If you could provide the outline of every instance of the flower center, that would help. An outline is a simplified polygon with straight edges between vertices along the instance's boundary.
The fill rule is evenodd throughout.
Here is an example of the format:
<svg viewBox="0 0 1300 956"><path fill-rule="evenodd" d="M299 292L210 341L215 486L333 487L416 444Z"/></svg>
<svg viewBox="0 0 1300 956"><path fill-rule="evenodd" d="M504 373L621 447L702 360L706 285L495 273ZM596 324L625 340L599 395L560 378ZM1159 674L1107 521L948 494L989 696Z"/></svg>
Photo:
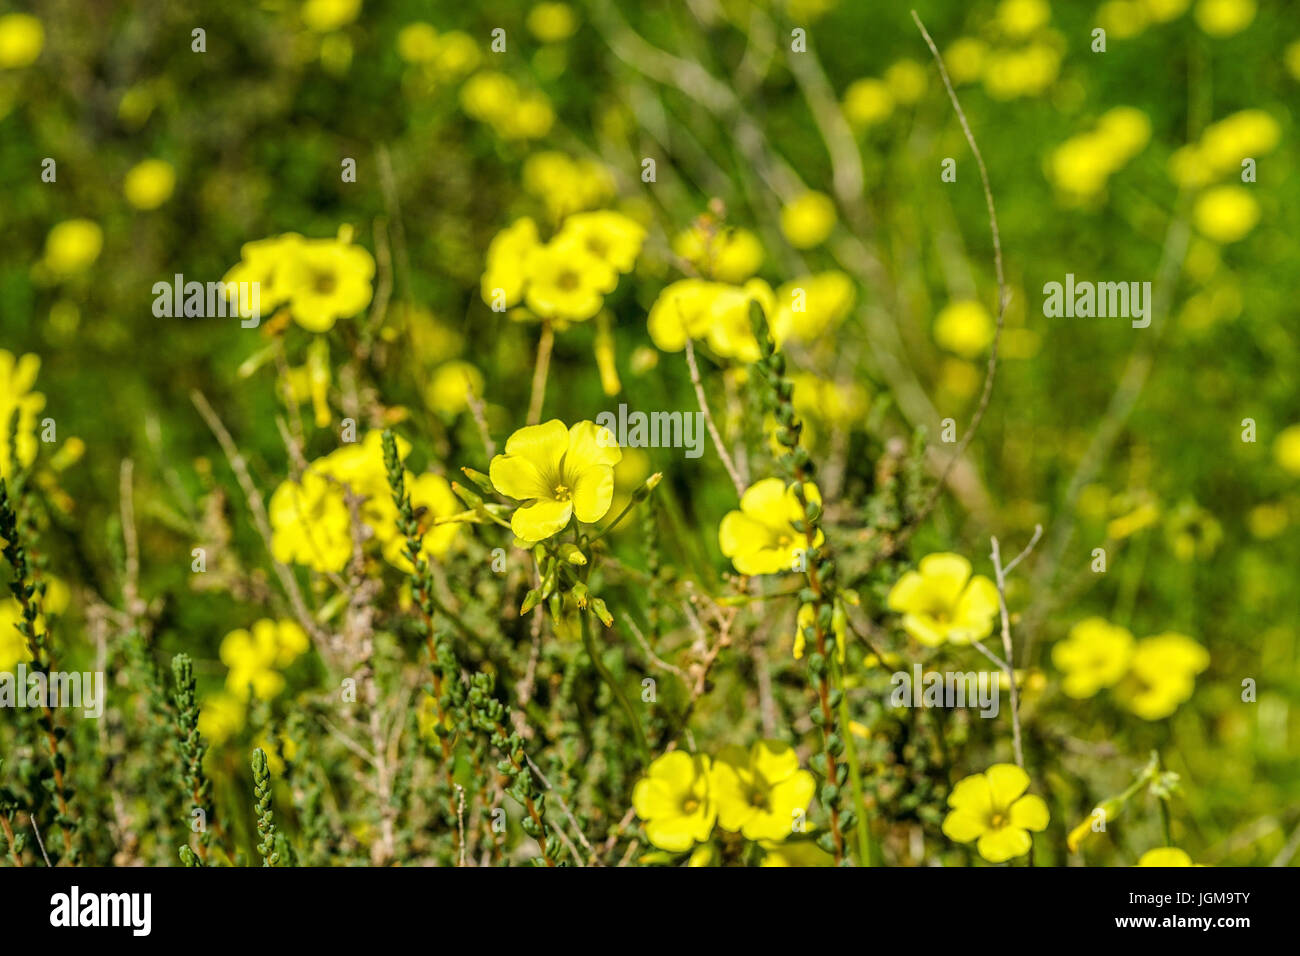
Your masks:
<svg viewBox="0 0 1300 956"><path fill-rule="evenodd" d="M682 803L682 809L684 813L689 814L693 813L699 808L699 800L693 797L689 797Z"/></svg>
<svg viewBox="0 0 1300 956"><path fill-rule="evenodd" d="M1008 821L1006 815L1000 812L994 812L990 820L990 825L992 829L999 829L1005 826Z"/></svg>
<svg viewBox="0 0 1300 956"><path fill-rule="evenodd" d="M579 287L579 278L576 272L572 270L567 270L560 273L556 282L557 287L565 291L571 291Z"/></svg>
<svg viewBox="0 0 1300 956"><path fill-rule="evenodd" d="M570 488L561 483L555 485L553 491L555 500L563 502L571 500L572 494Z"/></svg>
<svg viewBox="0 0 1300 956"><path fill-rule="evenodd" d="M315 273L313 277L313 286L316 292L323 294L330 294L336 289L336 276L331 272L321 271Z"/></svg>

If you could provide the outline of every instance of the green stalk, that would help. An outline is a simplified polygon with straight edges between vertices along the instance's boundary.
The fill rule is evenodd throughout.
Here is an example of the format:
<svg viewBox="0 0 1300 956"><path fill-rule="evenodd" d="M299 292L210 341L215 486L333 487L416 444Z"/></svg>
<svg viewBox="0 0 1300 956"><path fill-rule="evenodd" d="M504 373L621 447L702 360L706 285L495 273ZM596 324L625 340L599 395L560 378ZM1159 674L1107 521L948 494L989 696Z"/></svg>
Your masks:
<svg viewBox="0 0 1300 956"><path fill-rule="evenodd" d="M580 615L582 640L589 657L602 679L606 683L624 711L630 723L644 762L648 762L650 754L649 747L639 720L631 704L612 674L605 665L596 647L591 632L589 615L585 612Z"/></svg>

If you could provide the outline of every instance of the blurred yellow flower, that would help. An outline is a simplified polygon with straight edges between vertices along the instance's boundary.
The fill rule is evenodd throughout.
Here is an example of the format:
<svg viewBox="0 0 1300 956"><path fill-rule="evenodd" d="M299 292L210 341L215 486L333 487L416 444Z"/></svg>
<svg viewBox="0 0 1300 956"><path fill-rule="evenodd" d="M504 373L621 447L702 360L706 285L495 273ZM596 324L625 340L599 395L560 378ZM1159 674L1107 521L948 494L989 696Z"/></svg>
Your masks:
<svg viewBox="0 0 1300 956"><path fill-rule="evenodd" d="M806 517L793 485L787 487L782 479L773 477L760 480L751 485L740 498L740 509L726 513L719 527L719 543L722 552L741 574L754 575L795 572L807 564L806 552L809 548L806 532L796 529L794 522L806 523ZM820 490L812 482L804 482L807 502L821 506ZM818 530L812 547L820 547L824 540L824 534Z"/></svg>
<svg viewBox="0 0 1300 956"><path fill-rule="evenodd" d="M834 861L832 856L810 841L790 842L779 844L763 840L760 844L766 852L759 866L764 867L819 867L834 866Z"/></svg>
<svg viewBox="0 0 1300 956"><path fill-rule="evenodd" d="M1025 794L1030 782L1028 775L1015 764L992 765L985 773L968 776L957 783L948 797L948 805L952 808L943 821L942 832L957 843L977 842L978 853L989 862L1002 863L1029 852L1032 845L1030 831L1039 832L1045 829L1049 821L1049 810L1040 796Z"/></svg>
<svg viewBox="0 0 1300 956"><path fill-rule="evenodd" d="M484 302L495 308L509 308L521 302L526 279L525 266L530 254L539 247L537 227L531 218L523 217L497 233L488 245L485 268L481 281L481 294Z"/></svg>
<svg viewBox="0 0 1300 956"><path fill-rule="evenodd" d="M16 446L18 465L24 467L30 466L37 456L38 444L36 432L38 415L45 406L45 395L33 389L40 366L40 357L30 353L17 358L13 353L0 348L0 478L12 477L14 463L11 459L11 448ZM18 411L17 434L12 434L10 430L15 411Z"/></svg>
<svg viewBox="0 0 1300 956"><path fill-rule="evenodd" d="M1294 475L1300 476L1300 422L1289 426L1281 431L1275 440L1273 448L1275 460L1282 469ZM4 353L0 353L1 359Z"/></svg>
<svg viewBox="0 0 1300 956"><path fill-rule="evenodd" d="M697 223L674 238L672 245L673 252L696 268L703 277L726 283L740 283L751 277L761 266L764 255L762 247L756 235L747 229L732 227L716 227L713 223Z"/></svg>
<svg viewBox="0 0 1300 956"><path fill-rule="evenodd" d="M988 348L994 337L995 323L985 307L976 300L950 302L936 317L933 330L936 343L943 348L969 359L976 358Z"/></svg>
<svg viewBox="0 0 1300 956"><path fill-rule="evenodd" d="M213 746L219 746L244 727L246 716L246 700L224 691L219 691L203 698L200 704L198 723L198 730L202 737Z"/></svg>
<svg viewBox="0 0 1300 956"><path fill-rule="evenodd" d="M1154 22L1166 22L1175 19L1185 13L1191 3L1191 0L1141 0L1148 17Z"/></svg>
<svg viewBox="0 0 1300 956"><path fill-rule="evenodd" d="M434 370L425 389L425 402L432 410L453 416L468 408L469 394L479 397L483 395L484 381L482 373L474 364L460 360L445 362Z"/></svg>
<svg viewBox="0 0 1300 956"><path fill-rule="evenodd" d="M1190 867L1194 866L1191 859L1185 851L1172 847L1161 847L1146 851L1134 866L1141 867Z"/></svg>
<svg viewBox="0 0 1300 956"><path fill-rule="evenodd" d="M279 562L301 564L321 572L334 572L342 570L352 553L351 520L342 496L326 477L317 471L310 469L303 474L301 484L289 479L280 484L270 498L268 509L272 530L272 555Z"/></svg>
<svg viewBox="0 0 1300 956"><path fill-rule="evenodd" d="M459 537L461 527L459 523L436 524L437 520L451 517L464 510L445 477L427 472L413 478L407 473L406 486L423 532L421 553L427 560L443 559L452 551ZM402 536L395 533L383 543L383 553L386 560L395 567L408 573L412 565L406 556L407 543Z"/></svg>
<svg viewBox="0 0 1300 956"><path fill-rule="evenodd" d="M882 122L892 114L894 107L894 97L888 86L883 80L872 78L865 78L854 81L846 90L844 96L843 109L848 122L858 128L866 128Z"/></svg>
<svg viewBox="0 0 1300 956"><path fill-rule="evenodd" d="M43 263L56 277L67 277L85 270L96 261L101 251L103 242L103 232L95 222L85 219L74 219L61 222L54 226L47 236Z"/></svg>
<svg viewBox="0 0 1300 956"><path fill-rule="evenodd" d="M289 309L294 321L310 332L327 332L338 319L354 317L370 303L372 292L371 281L375 272L375 261L366 249L336 239L301 240L292 246L292 253L282 265L276 281L282 280L289 293Z"/></svg>
<svg viewBox="0 0 1300 956"><path fill-rule="evenodd" d="M1042 28L1049 22L1051 13L1050 6L1046 0L1002 0L996 10L996 21L1001 30L1010 37L1016 39L1024 39Z"/></svg>
<svg viewBox="0 0 1300 956"><path fill-rule="evenodd" d="M30 15L19 13L11 13L0 17L0 69L13 69L28 66L38 58L42 50L44 41L44 30L41 21Z"/></svg>
<svg viewBox="0 0 1300 956"><path fill-rule="evenodd" d="M1150 120L1142 111L1132 107L1122 106L1111 109L1101 116L1093 130L1071 137L1055 149L1049 156L1047 163L1048 178L1068 199L1085 200L1100 194L1110 178L1148 144L1151 132Z"/></svg>
<svg viewBox="0 0 1300 956"><path fill-rule="evenodd" d="M524 302L537 317L570 322L591 319L604 304L603 296L614 289L618 281L617 271L606 261L592 254L585 242L570 235L557 237L545 245L534 248L525 261Z"/></svg>
<svg viewBox="0 0 1300 956"><path fill-rule="evenodd" d="M611 173L603 164L587 159L575 159L556 151L542 151L530 155L523 165L522 177L525 190L543 202L552 218L557 221L572 213L596 207L607 201L614 194L614 183Z"/></svg>
<svg viewBox="0 0 1300 956"><path fill-rule="evenodd" d="M1237 242L1251 232L1260 219L1261 211L1257 201L1247 188L1237 185L1221 185L1207 190L1197 198L1193 211L1193 216L1197 229L1208 238L1221 243Z"/></svg>
<svg viewBox="0 0 1300 956"><path fill-rule="evenodd" d="M1194 17L1197 23L1206 34L1215 37L1226 37L1237 33L1249 26L1256 14L1256 0L1199 0L1194 11Z"/></svg>
<svg viewBox="0 0 1300 956"><path fill-rule="evenodd" d="M1153 721L1168 717L1193 694L1195 676L1207 668L1210 662L1209 653L1190 637L1172 632L1167 632L1156 636L1142 639L1136 646L1128 673L1115 690L1116 696L1123 706L1145 720Z"/></svg>
<svg viewBox="0 0 1300 956"><path fill-rule="evenodd" d="M1284 59L1287 69L1293 78L1300 82L1300 39L1288 45L1284 54Z"/></svg>
<svg viewBox="0 0 1300 956"><path fill-rule="evenodd" d="M548 133L554 121L554 113L549 99L542 91L521 89L515 81L505 74L490 70L482 70L470 77L461 88L460 95L461 104L468 115L491 126L498 135L507 140L523 140L540 138Z"/></svg>
<svg viewBox="0 0 1300 956"><path fill-rule="evenodd" d="M1109 0L1098 7L1095 23L1114 39L1127 39L1139 34L1148 26L1149 18L1147 10L1142 0Z"/></svg>
<svg viewBox="0 0 1300 956"><path fill-rule="evenodd" d="M529 30L541 42L559 42L571 36L577 30L577 20L571 7L565 3L555 2L541 2L534 5L529 12L526 23Z"/></svg>
<svg viewBox="0 0 1300 956"><path fill-rule="evenodd" d="M1134 638L1128 630L1111 624L1099 617L1092 617L1079 622L1072 627L1067 638L1056 643L1052 649L1052 659L1055 666L1066 675L1061 685L1064 693L1071 698L1084 699L1093 696L1102 688L1115 686L1127 672L1134 648Z"/></svg>
<svg viewBox="0 0 1300 956"><path fill-rule="evenodd" d="M956 644L965 644L982 639L990 633L999 608L996 588L986 576L972 575L969 561L956 553L935 553L920 560L917 570L906 571L893 586L887 598L888 608L903 615L902 626L909 635L926 646L938 646L946 641Z"/></svg>
<svg viewBox="0 0 1300 956"><path fill-rule="evenodd" d="M789 744L776 740L760 740L747 751L737 746L725 747L714 760L710 772L710 791L717 810L717 825L724 830L739 832L748 840L782 841L793 832L804 830L804 816L817 788L812 773L800 768L797 754Z"/></svg>
<svg viewBox="0 0 1300 956"><path fill-rule="evenodd" d="M565 219L562 228L553 241L561 243L573 240L590 254L621 273L631 272L646 235L646 229L633 220L617 212L602 210L574 214Z"/></svg>
<svg viewBox="0 0 1300 956"><path fill-rule="evenodd" d="M32 662L33 658L26 638L18 629L18 625L23 622L22 606L16 598L6 595L0 598L0 672L12 672L19 662ZM38 615L35 624L38 631L44 632L47 627L46 614L61 615L70 604L71 592L61 579L47 577L45 594L42 603L44 613Z"/></svg>
<svg viewBox="0 0 1300 956"><path fill-rule="evenodd" d="M979 79L984 69L985 60L988 54L988 45L975 37L961 37L952 43L945 52L944 59L951 80L956 86L972 82Z"/></svg>
<svg viewBox="0 0 1300 956"><path fill-rule="evenodd" d="M924 95L927 87L928 75L925 67L916 61L905 59L895 62L884 71L884 81L895 102L905 105L916 104Z"/></svg>
<svg viewBox="0 0 1300 956"><path fill-rule="evenodd" d="M147 159L132 168L126 176L123 187L126 198L135 207L142 210L152 210L166 202L172 195L175 183L175 173L173 167L167 162L157 159Z"/></svg>
<svg viewBox="0 0 1300 956"><path fill-rule="evenodd" d="M609 511L614 489L613 467L621 460L621 452L611 432L588 421L580 422L567 429L561 421L554 419L542 424L520 428L507 441L504 454L493 457L489 470L490 478L497 491L522 503L511 516L511 527L517 537L528 542L541 541L563 530L574 516L583 523L596 523Z"/></svg>
<svg viewBox="0 0 1300 956"><path fill-rule="evenodd" d="M806 629L814 628L816 620L816 612L813 604L801 604L797 613L795 631L792 644L792 657L797 660L802 659L807 643ZM834 638L837 661L842 664L846 661L847 647L845 639L846 618L842 608L837 602L833 609L830 635Z"/></svg>
<svg viewBox="0 0 1300 956"><path fill-rule="evenodd" d="M850 312L855 302L856 292L852 279L843 272L834 270L800 277L783 284L776 292L776 313L768 312L772 335L778 345L783 345L790 340L807 343L815 342L839 325Z"/></svg>
<svg viewBox="0 0 1300 956"><path fill-rule="evenodd" d="M817 246L827 239L836 223L836 210L830 198L819 192L809 191L789 202L781 209L780 224L782 232L791 245L798 249L807 249Z"/></svg>
<svg viewBox="0 0 1300 956"><path fill-rule="evenodd" d="M293 621L286 620L274 621L266 618L256 621L251 630L237 629L228 633L222 641L219 652L220 659L229 669L226 681L227 690L238 699L247 700L250 692L259 699L268 700L278 695L284 688L284 678L278 671L287 666L308 649L310 642L302 628Z"/></svg>
<svg viewBox="0 0 1300 956"><path fill-rule="evenodd" d="M1016 49L993 50L986 59L983 77L984 88L992 98L1003 100L1042 95L1058 77L1062 55L1061 49L1054 43L1036 41L1027 46Z"/></svg>
<svg viewBox="0 0 1300 956"><path fill-rule="evenodd" d="M309 29L321 33L327 33L339 29L356 19L360 12L362 4L361 0L306 0L301 7L302 20Z"/></svg>
<svg viewBox="0 0 1300 956"><path fill-rule="evenodd" d="M413 63L430 63L435 59L438 49L438 34L433 26L424 22L415 22L405 26L399 31L397 41L398 54L403 60Z"/></svg>
<svg viewBox="0 0 1300 956"><path fill-rule="evenodd" d="M717 813L710 794L710 759L704 755L691 755L679 750L666 753L652 762L643 778L638 781L633 790L633 807L643 823L647 838L655 847L677 853L688 851L695 843L707 840L712 830Z"/></svg>

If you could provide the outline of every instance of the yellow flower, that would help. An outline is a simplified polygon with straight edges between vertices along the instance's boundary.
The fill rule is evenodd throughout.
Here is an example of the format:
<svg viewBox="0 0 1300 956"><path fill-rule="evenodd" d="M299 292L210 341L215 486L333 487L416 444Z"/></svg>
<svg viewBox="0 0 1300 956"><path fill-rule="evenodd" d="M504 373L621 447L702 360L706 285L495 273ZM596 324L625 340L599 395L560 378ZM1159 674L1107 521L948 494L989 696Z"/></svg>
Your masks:
<svg viewBox="0 0 1300 956"><path fill-rule="evenodd" d="M772 334L779 346L789 340L811 343L826 335L848 315L855 301L855 287L847 274L837 271L828 271L814 275L800 277L781 286L776 293L776 314L771 319ZM773 316L769 308L768 315Z"/></svg>
<svg viewBox="0 0 1300 956"><path fill-rule="evenodd" d="M797 660L802 659L807 641L804 630L815 627L816 613L812 604L801 604L796 616L796 625L791 655ZM846 618L842 607L836 602L832 614L831 634L835 641L836 657L841 664L845 663L847 649L845 640Z"/></svg>
<svg viewBox="0 0 1300 956"><path fill-rule="evenodd" d="M975 358L982 354L992 342L995 331L994 321L980 302L970 300L949 303L936 317L934 325L934 339L941 347L969 359Z"/></svg>
<svg viewBox="0 0 1300 956"><path fill-rule="evenodd" d="M1127 39L1139 34L1148 26L1148 17L1146 9L1139 0L1110 0L1098 7L1096 18L1097 25L1104 29L1112 39Z"/></svg>
<svg viewBox="0 0 1300 956"><path fill-rule="evenodd" d="M614 181L608 169L601 164L587 159L576 160L562 153L554 151L543 151L531 154L524 164L522 177L525 190L543 202L553 219L557 221L572 213L600 206L614 194Z"/></svg>
<svg viewBox="0 0 1300 956"><path fill-rule="evenodd" d="M1199 231L1209 238L1221 243L1235 242L1245 237L1259 221L1260 211L1258 202L1245 187L1236 185L1221 185L1205 191L1197 200L1193 212L1195 222Z"/></svg>
<svg viewBox="0 0 1300 956"><path fill-rule="evenodd" d="M934 553L922 559L917 570L909 570L899 578L888 595L887 604L890 609L903 615L902 626L908 634L926 646L937 646L947 641L956 644L968 644L989 635L999 608L996 588L989 579L981 575L971 576L971 565L963 556L952 553Z"/></svg>
<svg viewBox="0 0 1300 956"><path fill-rule="evenodd" d="M1002 863L1029 852L1033 843L1029 831L1042 832L1049 822L1048 808L1042 798L1025 792L1030 782L1028 775L1015 764L995 764L984 773L969 776L957 782L947 800L952 809L943 820L942 829L946 836L958 843L977 841L978 853L991 863Z"/></svg>
<svg viewBox="0 0 1300 956"><path fill-rule="evenodd" d="M750 313L750 302L758 302L769 316L774 310L775 298L769 285L761 279L750 279L740 288L719 284L709 306L706 339L716 355L725 358L732 358L744 364L751 364L759 359L761 354L753 329Z"/></svg>
<svg viewBox="0 0 1300 956"><path fill-rule="evenodd" d="M0 348L0 478L10 478L14 470L14 463L11 459L11 448L16 446L18 465L24 467L30 466L37 456L38 444L36 433L37 417L45 405L45 395L32 390L40 367L40 358L34 354L28 354L16 359L13 353ZM10 430L15 411L18 411L17 434L13 435Z"/></svg>
<svg viewBox="0 0 1300 956"><path fill-rule="evenodd" d="M904 59L893 64L884 72L884 80L895 101L905 105L914 104L923 97L927 87L928 77L925 67L914 61Z"/></svg>
<svg viewBox="0 0 1300 956"><path fill-rule="evenodd" d="M539 247L537 227L531 218L523 217L497 233L490 243L486 255L486 266L481 281L481 292L484 302L495 308L498 304L509 308L521 302L526 279L525 266L530 254ZM501 296L500 302L495 301L499 289Z"/></svg>
<svg viewBox="0 0 1300 956"><path fill-rule="evenodd" d="M258 292L257 301L260 310L265 313L289 300L292 290L286 279L286 264L292 260L302 240L301 235L291 233L246 243L241 248L241 260L227 272L222 281L228 285L232 283L257 283ZM232 294L232 300L238 301L238 297Z"/></svg>
<svg viewBox="0 0 1300 956"><path fill-rule="evenodd" d="M362 7L361 0L306 0L301 9L301 15L304 23L315 32L326 33L339 29L356 19Z"/></svg>
<svg viewBox="0 0 1300 956"><path fill-rule="evenodd" d="M719 292L726 287L721 284L694 278L689 278L672 283L662 290L650 310L647 320L647 330L654 344L663 351L679 351L684 349L688 338L701 338L707 335L713 303Z"/></svg>
<svg viewBox="0 0 1300 956"><path fill-rule="evenodd" d="M1161 847L1146 851L1135 866L1140 867L1190 867L1194 866L1188 854L1183 850L1172 847Z"/></svg>
<svg viewBox="0 0 1300 956"><path fill-rule="evenodd" d="M449 31L438 40L433 65L437 74L445 80L453 80L468 73L477 66L481 58L480 50L475 40L469 35L461 31Z"/></svg>
<svg viewBox="0 0 1300 956"><path fill-rule="evenodd" d="M85 270L98 258L103 245L103 232L97 224L87 219L75 219L62 222L53 227L47 237L43 264L57 277L66 277Z"/></svg>
<svg viewBox="0 0 1300 956"><path fill-rule="evenodd" d="M894 97L886 83L880 79L864 78L853 82L846 90L844 96L843 109L848 122L857 128L866 128L882 122L892 114L894 107Z"/></svg>
<svg viewBox="0 0 1300 956"><path fill-rule="evenodd" d="M990 54L986 59L983 77L984 87L991 97L1001 100L1007 100L1019 97L1040 95L1049 88L1058 75L1063 51L1055 44L1036 41L1022 48L1000 50Z"/></svg>
<svg viewBox="0 0 1300 956"><path fill-rule="evenodd" d="M134 166L128 173L124 182L124 193L128 201L137 208L143 210L152 210L166 202L172 195L175 184L175 171L169 163L158 159L148 159Z"/></svg>
<svg viewBox="0 0 1300 956"><path fill-rule="evenodd" d="M366 249L335 239L303 240L292 247L292 254L284 264L283 278L290 295L290 314L299 325L312 332L327 332L338 319L354 316L369 304L372 294L371 281L375 271L375 261Z"/></svg>
<svg viewBox="0 0 1300 956"><path fill-rule="evenodd" d="M568 216L554 242L561 243L572 240L585 249L590 254L622 273L630 272L641 249L646 233L644 227L628 217L614 211L595 211Z"/></svg>
<svg viewBox="0 0 1300 956"><path fill-rule="evenodd" d="M1237 33L1249 26L1256 14L1256 0L1200 0L1194 11L1195 21L1206 34L1216 37L1226 37Z"/></svg>
<svg viewBox="0 0 1300 956"><path fill-rule="evenodd" d="M953 42L944 54L944 59L952 82L957 85L973 82L981 77L988 52L988 46L982 41L973 37L962 37Z"/></svg>
<svg viewBox="0 0 1300 956"><path fill-rule="evenodd" d="M531 9L527 18L527 27L537 39L543 42L559 42L571 36L577 30L577 22L571 7L564 3L556 2L539 2Z"/></svg>
<svg viewBox="0 0 1300 956"><path fill-rule="evenodd" d="M1216 175L1239 170L1244 158L1254 158L1272 151L1280 143L1281 127L1269 113L1259 109L1248 109L1236 112L1209 126L1202 135L1198 155Z"/></svg>
<svg viewBox="0 0 1300 956"><path fill-rule="evenodd" d="M198 721L198 729L201 736L213 746L219 746L236 733L243 728L246 718L246 707L245 698L238 697L225 691L220 691L204 697L201 703Z"/></svg>
<svg viewBox="0 0 1300 956"><path fill-rule="evenodd" d="M725 514L719 527L719 547L741 574L752 575L792 572L806 564L809 545L805 531L796 529L793 522L807 523L793 484L787 487L782 479L773 477L760 480L749 487L740 498L740 510ZM804 482L804 488L808 502L821 506L820 490L812 482ZM824 534L818 530L813 547L820 547L824 540Z"/></svg>
<svg viewBox="0 0 1300 956"><path fill-rule="evenodd" d="M1094 616L1075 624L1066 639L1059 642L1052 648L1052 660L1056 667L1066 674L1062 687L1067 696L1077 699L1092 697L1103 687L1111 687L1118 683L1127 671L1133 655L1134 639L1130 632Z"/></svg>
<svg viewBox="0 0 1300 956"><path fill-rule="evenodd" d="M44 33L42 22L33 16L19 13L12 13L0 17L0 69L13 69L28 66L37 59L43 47Z"/></svg>
<svg viewBox="0 0 1300 956"><path fill-rule="evenodd" d="M710 791L717 808L717 824L723 829L741 833L749 840L782 841L794 831L796 823L802 825L806 811L815 793L815 782L812 774L799 768L798 758L793 748L780 740L762 740L754 744L748 752L737 746L725 747L713 762L710 774Z"/></svg>
<svg viewBox="0 0 1300 956"><path fill-rule="evenodd" d="M1192 0L1141 0L1149 17L1156 22L1166 22L1175 19L1185 13Z"/></svg>
<svg viewBox="0 0 1300 956"><path fill-rule="evenodd" d="M11 672L19 662L28 662L33 660L27 640L17 627L23 620L22 609L17 599L6 595L0 598L0 672ZM46 578L47 589L42 604L45 613L56 615L62 614L69 605L71 595L67 586L58 578ZM44 633L48 625L43 613L36 618L36 629Z"/></svg>
<svg viewBox="0 0 1300 956"><path fill-rule="evenodd" d="M688 851L695 843L707 840L715 822L716 810L709 791L710 761L706 755L691 755L681 751L672 751L653 761L642 779L638 781L633 790L633 807L643 821L647 838L655 847L677 853Z"/></svg>
<svg viewBox="0 0 1300 956"><path fill-rule="evenodd" d="M426 404L433 410L450 415L456 415L468 407L470 393L481 398L484 387L483 375L478 368L469 362L454 360L440 365L432 374L424 394Z"/></svg>
<svg viewBox="0 0 1300 956"><path fill-rule="evenodd" d="M780 216L780 227L787 240L797 249L807 249L819 245L827 239L836 223L836 210L830 198L820 192L808 191L791 201L782 208Z"/></svg>
<svg viewBox="0 0 1300 956"><path fill-rule="evenodd" d="M1275 440L1273 448L1275 460L1282 469L1294 475L1300 476L1300 423L1286 427L1280 432ZM3 357L5 353L0 352L0 381L3 381ZM3 410L3 393L0 393L0 410Z"/></svg>
<svg viewBox="0 0 1300 956"><path fill-rule="evenodd" d="M1002 31L1014 39L1024 39L1048 24L1051 13L1050 7L1046 0L1002 0L996 11L997 22Z"/></svg>
<svg viewBox="0 0 1300 956"><path fill-rule="evenodd" d="M834 861L831 855L818 847L815 843L805 841L777 844L765 840L759 844L767 851L760 864L761 867L813 867L834 866Z"/></svg>
<svg viewBox="0 0 1300 956"><path fill-rule="evenodd" d="M613 290L618 282L617 273L606 261L593 255L586 245L571 237L558 237L551 242L532 251L525 262L526 285L524 299L529 309L540 318L567 321L580 321L592 318L603 305L603 295Z"/></svg>
<svg viewBox="0 0 1300 956"><path fill-rule="evenodd" d="M542 92L522 90L514 80L502 73L490 70L482 70L470 77L461 88L460 97L462 106L467 114L473 118L491 125L496 133L506 139L534 139L546 135L554 120L554 113L548 98Z"/></svg>
<svg viewBox="0 0 1300 956"><path fill-rule="evenodd" d="M402 28L398 33L397 46L399 57L407 62L416 63L430 63L436 58L438 50L438 34L433 26L425 22L414 22Z"/></svg>
<svg viewBox="0 0 1300 956"><path fill-rule="evenodd" d="M459 536L461 525L457 523L435 524L436 520L450 517L464 510L445 477L431 473L425 473L413 478L408 473L406 483L413 507L419 516L420 526L424 531L421 552L428 559L440 559L450 553ZM404 537L394 534L384 542L383 551L386 561L404 571L410 571L411 565L405 554L406 544Z"/></svg>
<svg viewBox="0 0 1300 956"><path fill-rule="evenodd" d="M1102 192L1111 176L1121 168L1146 146L1150 139L1151 127L1149 118L1142 111L1132 107L1121 106L1111 109L1100 117L1094 129L1069 138L1050 154L1046 166L1048 178L1067 198L1076 200L1092 198Z"/></svg>
<svg viewBox="0 0 1300 956"><path fill-rule="evenodd" d="M1115 693L1121 704L1141 718L1152 721L1168 717L1193 694L1195 676L1207 668L1210 661L1209 653L1190 637L1172 632L1162 634L1139 641L1134 652L1129 672L1117 687Z"/></svg>
<svg viewBox="0 0 1300 956"><path fill-rule="evenodd" d="M252 630L238 629L227 634L220 645L219 657L229 669L226 682L227 690L236 698L247 700L250 692L260 699L269 700L278 695L284 688L284 679L277 669L287 666L308 648L309 641L304 631L294 621L261 619L253 625Z"/></svg>
<svg viewBox="0 0 1300 956"><path fill-rule="evenodd" d="M272 554L277 561L301 564L321 572L339 571L346 565L352 551L351 520L342 496L324 475L314 469L303 473L301 484L287 479L272 494L268 507L272 531Z"/></svg>
<svg viewBox="0 0 1300 956"><path fill-rule="evenodd" d="M698 223L674 237L672 245L674 253L687 261L706 277L720 282L738 284L751 277L761 266L764 253L760 242L755 234L745 228L720 228Z"/></svg>
<svg viewBox="0 0 1300 956"><path fill-rule="evenodd" d="M505 454L494 457L489 468L490 480L500 493L525 503L512 514L511 527L517 537L530 542L540 541L562 531L574 515L583 523L596 523L609 511L614 489L613 467L621 460L621 452L610 431L589 421L580 422L567 429L561 421L554 419L543 424L521 428L512 434L506 443Z"/></svg>

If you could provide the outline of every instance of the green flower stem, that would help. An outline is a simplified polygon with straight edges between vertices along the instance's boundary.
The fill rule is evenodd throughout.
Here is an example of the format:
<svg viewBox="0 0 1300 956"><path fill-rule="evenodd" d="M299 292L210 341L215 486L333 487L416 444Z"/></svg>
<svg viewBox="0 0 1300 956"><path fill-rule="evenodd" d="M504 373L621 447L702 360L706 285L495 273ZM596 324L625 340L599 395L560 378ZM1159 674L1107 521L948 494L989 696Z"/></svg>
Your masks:
<svg viewBox="0 0 1300 956"><path fill-rule="evenodd" d="M855 826L861 865L869 867L874 865L874 854L869 815L865 801L861 775L852 730L847 695L843 693L842 674L838 665L833 668L836 689L841 692L839 707L839 717L844 736L845 754L854 800L858 810L858 818Z"/></svg>
<svg viewBox="0 0 1300 956"><path fill-rule="evenodd" d="M630 702L614 677L604 663L597 649L592 635L589 614L581 613L581 631L583 643L588 655L601 678L608 686L628 718L644 763L648 763L650 755L649 747L639 720Z"/></svg>

